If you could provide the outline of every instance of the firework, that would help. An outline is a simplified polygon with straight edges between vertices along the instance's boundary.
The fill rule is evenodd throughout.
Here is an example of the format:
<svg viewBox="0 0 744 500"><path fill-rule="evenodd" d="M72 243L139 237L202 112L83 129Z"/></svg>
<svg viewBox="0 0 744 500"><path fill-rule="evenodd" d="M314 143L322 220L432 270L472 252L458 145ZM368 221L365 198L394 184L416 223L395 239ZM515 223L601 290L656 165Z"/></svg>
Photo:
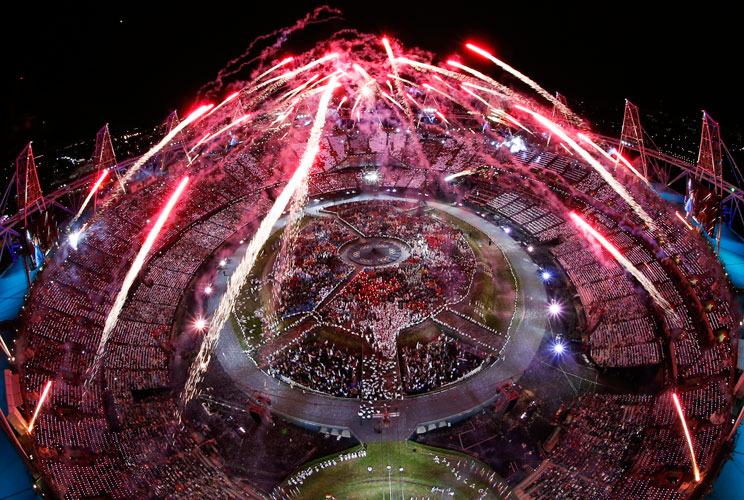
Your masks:
<svg viewBox="0 0 744 500"><path fill-rule="evenodd" d="M700 472L698 468L693 445L684 414L677 394L672 392L672 396L676 410L683 428L690 454L695 481L698 482L701 480Z"/></svg>
<svg viewBox="0 0 744 500"><path fill-rule="evenodd" d="M612 156L599 146L595 143L587 136L580 132L577 135L577 137L588 144L608 160L615 163L616 161Z"/></svg>
<svg viewBox="0 0 744 500"><path fill-rule="evenodd" d="M197 120L210 110L215 105L211 104L201 106L189 115L186 119L181 122L157 144L136 161L133 166L128 169L126 174L120 182L120 186L115 195L108 199L110 200L117 195L123 190L123 186L127 183L142 166L171 141L179 133L189 125Z"/></svg>
<svg viewBox="0 0 744 500"><path fill-rule="evenodd" d="M335 76L326 87L320 100L305 151L298 167L260 225L248 246L242 259L229 279L226 291L220 301L210 322L198 353L189 373L183 395L183 406L197 394L198 386L209 363L220 332L234 306L235 302L245 280L250 272L261 249L270 235L272 229L281 216L295 192L306 182L306 178L318 152L321 135L325 124L327 111L333 92L337 85Z"/></svg>
<svg viewBox="0 0 744 500"><path fill-rule="evenodd" d="M615 149L614 153L618 160L619 160L624 164L638 177L643 181L648 184L649 182L643 175L634 168L630 162L617 151Z"/></svg>
<svg viewBox="0 0 744 500"><path fill-rule="evenodd" d="M52 380L48 380L45 385L43 391L39 400L37 404L32 418L29 424L28 429L28 433L31 434L40 411L48 395L52 385Z"/></svg>
<svg viewBox="0 0 744 500"><path fill-rule="evenodd" d="M215 107L214 107L203 117L205 118L213 114L214 113L224 105L238 97L240 93L240 91L235 91L226 97L220 104Z"/></svg>
<svg viewBox="0 0 744 500"><path fill-rule="evenodd" d="M265 72L256 77L255 81L257 81L261 79L279 68L293 61L294 57L290 56L279 62L279 63L265 71Z"/></svg>
<svg viewBox="0 0 744 500"><path fill-rule="evenodd" d="M207 132L189 151L188 153L190 154L195 150L202 144L211 136L211 132Z"/></svg>
<svg viewBox="0 0 744 500"><path fill-rule="evenodd" d="M630 272L656 302L665 310L672 311L669 303L664 299L651 281L642 273L626 258L621 253L617 248L580 216L576 212L570 211L568 216L583 230L584 234L588 234L610 253L615 259L620 264L629 272Z"/></svg>
<svg viewBox="0 0 744 500"><path fill-rule="evenodd" d="M209 136L204 138L206 140L211 141L223 133L237 126L242 124L247 121L251 115L247 114L240 117L229 124L225 126L213 134Z"/></svg>
<svg viewBox="0 0 744 500"><path fill-rule="evenodd" d="M109 171L104 169L96 182L95 182L76 215L73 220L74 223L80 217L95 193L108 175Z"/></svg>
<svg viewBox="0 0 744 500"><path fill-rule="evenodd" d="M387 93L383 91L380 91L381 95L389 100L398 107L405 112L405 110L401 104L397 102L394 98Z"/></svg>
<svg viewBox="0 0 744 500"><path fill-rule="evenodd" d="M405 83L413 87L418 88L419 88L419 85L414 82L396 75L388 72L387 77L392 78Z"/></svg>
<svg viewBox="0 0 744 500"><path fill-rule="evenodd" d="M614 191L620 195L633 210L653 232L657 232L657 227L653 220L635 200L623 185L619 182L598 162L583 148L567 135L568 134L557 125L541 115L520 105L515 105L516 108L530 114L536 120L551 132L559 137L584 159L594 170L598 172L603 179Z"/></svg>
<svg viewBox="0 0 744 500"><path fill-rule="evenodd" d="M680 219L683 223L689 230L693 230L693 226L691 226L685 218L677 211L675 211L675 213L676 217Z"/></svg>
<svg viewBox="0 0 744 500"><path fill-rule="evenodd" d="M146 258L153 246L158 235L189 181L189 177L185 176L181 181L159 216L135 258L126 276L122 282L122 286L107 317L95 357L87 383L92 381L100 367L108 340L118 320L119 315L124 305L129 291L145 262Z"/></svg>
<svg viewBox="0 0 744 500"><path fill-rule="evenodd" d="M1 335L0 337L0 346L8 358L8 359L12 359L12 356L10 350Z"/></svg>
<svg viewBox="0 0 744 500"><path fill-rule="evenodd" d="M459 177L469 175L475 173L475 169L467 169L460 172L448 175L444 179L445 182L449 182Z"/></svg>
<svg viewBox="0 0 744 500"><path fill-rule="evenodd" d="M497 90L501 92L505 95L517 100L521 100L516 94L507 87L486 75L478 71L453 60L448 60L447 64L462 70L487 83Z"/></svg>
<svg viewBox="0 0 744 500"><path fill-rule="evenodd" d="M565 105L545 90L533 80L497 58L485 50L471 43L469 43L465 46L472 51L486 58L498 66L514 76L529 86L540 95L549 101L562 112L567 115L577 118Z"/></svg>

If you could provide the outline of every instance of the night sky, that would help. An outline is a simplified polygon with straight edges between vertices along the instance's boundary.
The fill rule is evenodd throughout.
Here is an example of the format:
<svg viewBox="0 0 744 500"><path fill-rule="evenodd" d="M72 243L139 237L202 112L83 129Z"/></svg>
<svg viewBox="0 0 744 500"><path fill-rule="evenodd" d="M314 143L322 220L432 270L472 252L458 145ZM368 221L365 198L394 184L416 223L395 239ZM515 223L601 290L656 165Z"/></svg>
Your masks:
<svg viewBox="0 0 744 500"><path fill-rule="evenodd" d="M736 142L741 129L742 102L739 81L734 76L743 46L735 14L714 6L708 14L697 4L695 11L648 12L648 4L612 3L612 8L587 10L558 9L558 2L542 8L537 2L511 2L512 8L494 0L481 8L467 2L448 2L448 9L429 7L433 2L397 2L330 2L344 11L347 22L334 22L307 33L310 38L348 27L391 36L437 53L443 58L462 51L463 43L475 40L552 92L557 90L568 97L568 103L594 121L621 120L621 105L626 97L648 113L663 109L673 115L698 117L704 108L721 123L726 143ZM107 121L115 135L137 126L148 128L162 121L173 108L184 114L193 103L197 88L213 78L226 61L241 54L255 36L289 25L319 4L307 3L296 5L280 2L207 2L197 11L184 2L167 7L147 4L104 2L67 6L43 7L29 1L14 3L11 11L4 12L2 32L4 52L3 153L5 165L10 165L24 144L33 139L37 153L91 137ZM481 70L497 73L493 67L468 55L466 61Z"/></svg>

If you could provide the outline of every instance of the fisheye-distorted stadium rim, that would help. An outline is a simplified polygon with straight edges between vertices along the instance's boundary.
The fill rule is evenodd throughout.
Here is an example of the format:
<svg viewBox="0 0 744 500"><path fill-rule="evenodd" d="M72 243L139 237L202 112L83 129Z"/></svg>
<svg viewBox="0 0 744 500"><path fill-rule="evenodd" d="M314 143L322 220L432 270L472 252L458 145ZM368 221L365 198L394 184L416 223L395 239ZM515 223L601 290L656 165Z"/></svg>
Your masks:
<svg viewBox="0 0 744 500"><path fill-rule="evenodd" d="M515 327L497 361L462 381L438 391L389 402L401 416L392 420L393 431L385 434L385 439L405 439L414 433L418 426L450 422L468 415L499 397L498 387L510 378L519 376L529 365L543 338L546 325L546 303L545 284L539 277L538 268L523 246L514 241L501 227L467 209L418 197L363 194L344 199L310 204L312 212L335 204L368 200L419 201L457 217L490 237L503 251L518 279L519 306L515 312ZM258 391L270 394L272 411L314 428L348 429L363 441L380 438L373 433L371 424L362 424L357 416L360 400L336 398L291 386L257 369L255 362L244 353L237 339L232 322L226 322L216 350L218 359L227 373L247 395L253 397ZM204 314L211 315L218 304L228 278L248 245L239 248L212 285L214 290L206 299ZM285 216L274 229L279 230L286 222Z"/></svg>

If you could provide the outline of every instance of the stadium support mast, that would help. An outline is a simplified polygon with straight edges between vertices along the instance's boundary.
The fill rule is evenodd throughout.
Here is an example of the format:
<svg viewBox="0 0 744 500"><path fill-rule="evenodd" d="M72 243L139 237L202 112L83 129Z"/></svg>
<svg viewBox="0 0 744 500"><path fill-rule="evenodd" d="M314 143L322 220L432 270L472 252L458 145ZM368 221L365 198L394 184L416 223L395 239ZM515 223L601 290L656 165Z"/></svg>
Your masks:
<svg viewBox="0 0 744 500"><path fill-rule="evenodd" d="M36 167L32 150L31 141L16 159L16 176L17 202L19 210L24 216L24 228L28 226L28 208L37 205L40 210L45 210L45 206L43 197L38 178Z"/></svg>
<svg viewBox="0 0 744 500"><path fill-rule="evenodd" d="M722 200L723 190L722 167L722 145L719 124L711 118L709 114L703 110L703 118L700 147L695 173L695 178L699 180L703 179L704 173L713 178L713 193ZM718 255L720 251L720 241L722 220L721 217L721 211L719 208L719 217L716 235L716 254Z"/></svg>
<svg viewBox="0 0 744 500"><path fill-rule="evenodd" d="M166 123L165 136L171 133L171 131L179 125L180 121L176 109L169 114ZM183 131L180 131L172 142L173 147L181 147L188 161L191 161L188 153L187 146ZM169 156L168 151L164 150L161 154L160 164L158 168L162 172L165 168Z"/></svg>
<svg viewBox="0 0 744 500"><path fill-rule="evenodd" d="M722 144L720 136L720 129L718 123L711 118L707 112L703 111L703 118L700 148L696 168L696 179L700 179L704 173L708 173L713 179L715 194L720 196L722 192Z"/></svg>
<svg viewBox="0 0 744 500"><path fill-rule="evenodd" d="M96 174L95 178L99 177L101 171L115 166L117 162L113 146L110 135L108 123L106 124L96 133L96 143L94 153L89 162L93 170ZM121 183L118 171L114 170L117 177Z"/></svg>
<svg viewBox="0 0 744 500"><path fill-rule="evenodd" d="M625 147L636 151L640 154L641 171L644 177L648 179L648 160L644 144L643 135L643 131L640 121L638 107L633 104L626 98L625 103L624 115L619 149L618 152L622 155Z"/></svg>
<svg viewBox="0 0 744 500"><path fill-rule="evenodd" d="M40 212L44 212L46 208L39 182L32 149L31 142L28 144L16 159L16 181L17 203L19 210L23 215L23 229L21 238L25 241L27 237L29 209L35 205ZM24 263L28 283L31 287L30 270L25 256L22 256ZM28 240L25 247L28 248Z"/></svg>

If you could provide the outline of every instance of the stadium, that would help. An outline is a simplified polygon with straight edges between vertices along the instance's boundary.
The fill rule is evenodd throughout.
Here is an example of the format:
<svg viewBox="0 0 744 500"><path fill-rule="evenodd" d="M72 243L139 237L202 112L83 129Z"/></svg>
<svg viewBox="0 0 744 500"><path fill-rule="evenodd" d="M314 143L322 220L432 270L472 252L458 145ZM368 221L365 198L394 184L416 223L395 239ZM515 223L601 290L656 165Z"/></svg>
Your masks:
<svg viewBox="0 0 744 500"><path fill-rule="evenodd" d="M703 498L732 450L743 383L738 365L740 315L734 288L718 256L724 213L733 219L743 195L723 174L728 160L717 122L704 112L699 162L689 166L646 145L637 107L627 101L621 138L597 135L565 102L478 45L461 46L461 58L446 60L388 39L345 29L301 55L289 56L274 46L256 61L251 81L226 84L179 118L175 112L141 155L117 160L107 126L98 133L92 159L74 180L50 195L41 192L31 144L20 154L5 200L16 196L18 212L2 220L3 240L29 287L12 341L6 347L4 429L34 477L34 487L43 498L309 498L676 499ZM681 206L671 189L686 193Z"/></svg>

